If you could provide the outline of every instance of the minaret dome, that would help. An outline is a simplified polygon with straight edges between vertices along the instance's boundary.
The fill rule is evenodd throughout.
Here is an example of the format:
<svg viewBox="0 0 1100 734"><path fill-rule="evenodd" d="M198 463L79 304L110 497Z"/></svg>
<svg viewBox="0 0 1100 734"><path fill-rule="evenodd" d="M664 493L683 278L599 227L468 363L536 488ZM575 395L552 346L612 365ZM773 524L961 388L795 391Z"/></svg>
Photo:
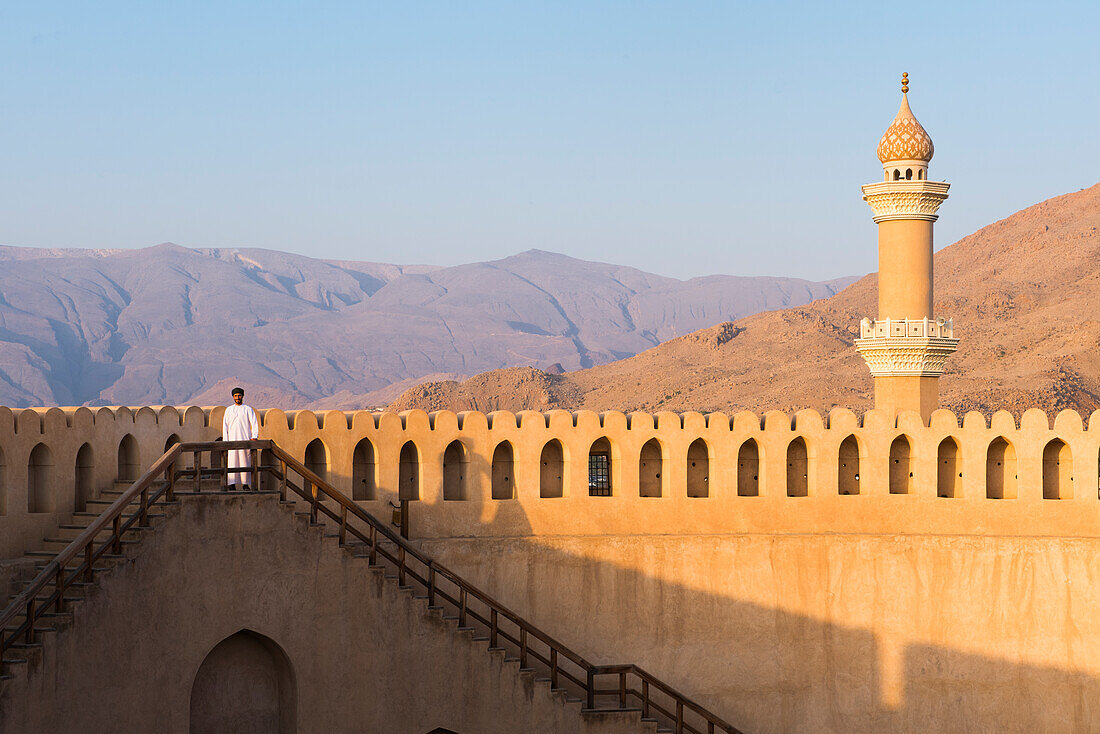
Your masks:
<svg viewBox="0 0 1100 734"><path fill-rule="evenodd" d="M930 136L915 117L908 103L908 76L905 72L902 79L902 101L897 115L880 140L877 149L878 156L884 167L884 180L925 180L928 174L928 165L934 154L934 147Z"/></svg>

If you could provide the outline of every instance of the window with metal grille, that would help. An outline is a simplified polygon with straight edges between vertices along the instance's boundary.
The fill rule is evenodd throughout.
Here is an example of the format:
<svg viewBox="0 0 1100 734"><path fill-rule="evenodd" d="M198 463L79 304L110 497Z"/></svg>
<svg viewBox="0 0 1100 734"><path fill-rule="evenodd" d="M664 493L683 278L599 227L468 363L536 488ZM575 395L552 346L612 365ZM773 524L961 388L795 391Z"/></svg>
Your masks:
<svg viewBox="0 0 1100 734"><path fill-rule="evenodd" d="M608 453L589 453L589 490L590 496L611 496L610 469L610 461Z"/></svg>

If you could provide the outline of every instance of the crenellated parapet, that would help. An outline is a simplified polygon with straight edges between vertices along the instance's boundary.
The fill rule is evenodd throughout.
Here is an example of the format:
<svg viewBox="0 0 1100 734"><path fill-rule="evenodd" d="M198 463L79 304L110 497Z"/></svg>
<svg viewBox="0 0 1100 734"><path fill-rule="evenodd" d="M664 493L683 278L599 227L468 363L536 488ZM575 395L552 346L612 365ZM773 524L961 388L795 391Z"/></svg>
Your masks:
<svg viewBox="0 0 1100 734"><path fill-rule="evenodd" d="M1038 409L1025 412L1019 422L1002 410L988 421L980 414L936 410L926 424L915 411L892 416L876 409L860 417L848 410L724 414L563 411L402 413L282 411L262 410L262 438L271 438L374 513L386 514L391 501L411 499L414 537L551 534L808 532L1007 533L1026 521L1030 532L1047 535L1099 533L1100 411L1086 422L1075 412L1063 411L1052 419ZM223 408L0 409L0 545L7 558L38 542L85 500L112 486L120 473L136 473L162 454L169 442L218 439ZM606 456L608 497L590 494L592 455Z"/></svg>

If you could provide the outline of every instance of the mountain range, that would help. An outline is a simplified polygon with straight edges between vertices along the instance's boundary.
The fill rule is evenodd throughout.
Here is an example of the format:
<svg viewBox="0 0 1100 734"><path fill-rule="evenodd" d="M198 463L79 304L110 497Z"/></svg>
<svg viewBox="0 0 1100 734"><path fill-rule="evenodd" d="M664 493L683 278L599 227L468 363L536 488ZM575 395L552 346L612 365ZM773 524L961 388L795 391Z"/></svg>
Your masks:
<svg viewBox="0 0 1100 734"><path fill-rule="evenodd" d="M957 412L1008 410L1017 414L1033 406L1052 412L1072 408L1087 416L1100 406L1100 184L1087 189L1047 200L990 225L935 253L935 315L953 318L960 344L941 380L941 405ZM872 378L853 346L861 317L875 317L878 276L872 273L834 296L796 307L752 315L692 333L614 363L554 376L528 368L489 372L465 381L433 381L410 388L390 405L391 409L552 409L711 411L829 409L838 405L861 411L873 406Z"/></svg>
<svg viewBox="0 0 1100 734"><path fill-rule="evenodd" d="M167 244L136 250L95 250L0 247L0 405L57 405L216 404L226 402L230 387L242 384L252 405L273 407L358 408L388 403L406 388L428 379L459 378L502 367L530 367L542 374L588 368L629 357L669 339L764 310L802 304L836 293L855 278L816 282L789 278L712 276L681 280L535 250L496 261L444 267L324 260L263 249L192 249Z"/></svg>

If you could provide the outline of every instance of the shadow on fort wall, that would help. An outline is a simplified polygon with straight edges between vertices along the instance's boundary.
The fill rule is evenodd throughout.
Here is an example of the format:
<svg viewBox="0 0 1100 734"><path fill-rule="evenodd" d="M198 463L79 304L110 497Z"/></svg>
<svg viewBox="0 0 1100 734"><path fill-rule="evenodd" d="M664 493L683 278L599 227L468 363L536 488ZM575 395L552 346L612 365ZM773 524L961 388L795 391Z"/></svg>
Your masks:
<svg viewBox="0 0 1100 734"><path fill-rule="evenodd" d="M1100 678L1084 673L984 656L942 645L908 644L897 650L889 676L883 665L890 657L872 630L822 620L701 590L633 568L549 546L533 537L437 539L416 541L414 518L413 538L423 549L595 664L636 663L749 733L829 731L878 732L1076 732L1100 730ZM1034 637L1045 634L1035 609L997 608L992 601L987 611L990 625L1011 616L1033 615L1025 625ZM581 540L621 547L624 537ZM696 550L713 539L716 549L724 537L697 538ZM646 536L630 537L644 553ZM1052 637L1050 645L1068 647L1068 642ZM877 588L875 594L889 594L889 589ZM506 521L515 528L514 515Z"/></svg>

